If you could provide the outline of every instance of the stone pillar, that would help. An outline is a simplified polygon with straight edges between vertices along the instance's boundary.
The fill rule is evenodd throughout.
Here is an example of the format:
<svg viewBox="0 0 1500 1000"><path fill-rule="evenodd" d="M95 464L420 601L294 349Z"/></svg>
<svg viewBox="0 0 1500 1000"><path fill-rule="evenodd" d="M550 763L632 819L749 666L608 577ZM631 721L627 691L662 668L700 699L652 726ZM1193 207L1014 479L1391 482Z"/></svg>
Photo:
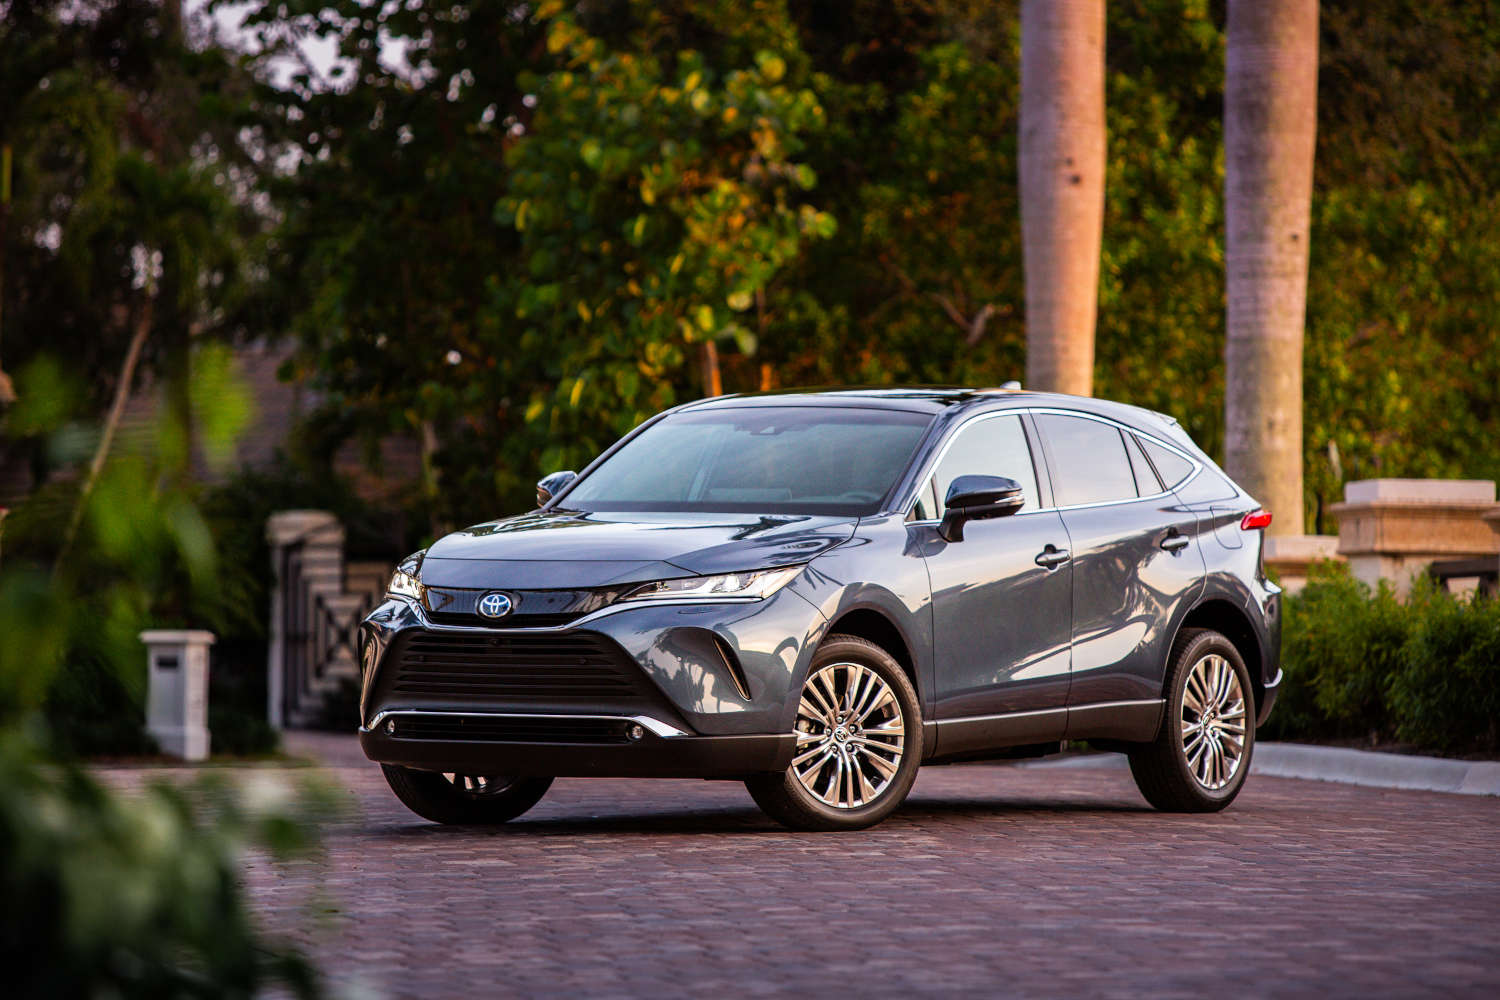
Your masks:
<svg viewBox="0 0 1500 1000"><path fill-rule="evenodd" d="M1391 581L1399 594L1406 594L1413 575L1423 572L1432 561L1493 556L1500 552L1500 535L1491 530L1484 516L1497 510L1495 482L1474 480L1380 479L1346 483L1344 501L1329 508L1339 523L1338 553L1348 559L1353 575L1374 588L1382 578Z"/></svg>
<svg viewBox="0 0 1500 1000"><path fill-rule="evenodd" d="M208 648L216 639L212 632L194 630L148 630L139 634L147 648L149 685L148 692L147 727L164 753L190 761L204 760L208 757L210 736L207 726Z"/></svg>
<svg viewBox="0 0 1500 1000"><path fill-rule="evenodd" d="M313 630L311 599L318 594L331 596L342 592L344 528L332 513L316 510L297 510L274 513L267 521L266 534L270 546L273 578L267 667L268 721L278 730L293 722L288 707L299 703L307 677L288 675L299 667L299 652L287 650L291 632ZM290 566L292 550L296 550L295 567Z"/></svg>
<svg viewBox="0 0 1500 1000"><path fill-rule="evenodd" d="M1326 535L1288 535L1284 536L1269 536L1264 539L1263 562L1268 569L1274 569L1280 584L1288 593L1297 593L1306 585L1309 569L1313 563L1326 560L1343 560L1338 551L1338 537Z"/></svg>

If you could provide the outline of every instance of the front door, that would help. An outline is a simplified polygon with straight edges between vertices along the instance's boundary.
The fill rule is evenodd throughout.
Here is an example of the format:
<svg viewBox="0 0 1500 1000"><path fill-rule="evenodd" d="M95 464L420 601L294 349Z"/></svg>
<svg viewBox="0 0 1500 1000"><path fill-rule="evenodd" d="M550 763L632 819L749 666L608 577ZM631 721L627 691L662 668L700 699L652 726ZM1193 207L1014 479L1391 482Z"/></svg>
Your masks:
<svg viewBox="0 0 1500 1000"><path fill-rule="evenodd" d="M944 721L1060 709L1066 704L1069 683L1072 567L1067 560L1068 538L1060 514L1042 508L1031 443L1020 415L1004 414L974 420L959 429L921 495L916 516L923 519L941 518L940 504L951 481L959 475L982 474L1011 477L1022 485L1025 505L1016 515L966 523L962 542L944 542L933 525L921 525L933 600L935 684L939 753L954 751L956 727L944 727ZM1041 738L1051 737L1051 713L1044 712ZM983 743L985 726L969 735Z"/></svg>

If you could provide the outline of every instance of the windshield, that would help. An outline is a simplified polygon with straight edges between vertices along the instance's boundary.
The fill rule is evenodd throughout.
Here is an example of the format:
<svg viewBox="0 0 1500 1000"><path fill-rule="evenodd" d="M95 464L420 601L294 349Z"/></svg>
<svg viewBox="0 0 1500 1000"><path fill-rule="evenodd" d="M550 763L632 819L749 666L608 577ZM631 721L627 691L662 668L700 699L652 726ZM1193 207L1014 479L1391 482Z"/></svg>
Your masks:
<svg viewBox="0 0 1500 1000"><path fill-rule="evenodd" d="M881 409L755 406L691 411L668 416L635 436L570 490L562 500L563 507L585 511L744 512L873 515L909 461L932 416L923 413Z"/></svg>

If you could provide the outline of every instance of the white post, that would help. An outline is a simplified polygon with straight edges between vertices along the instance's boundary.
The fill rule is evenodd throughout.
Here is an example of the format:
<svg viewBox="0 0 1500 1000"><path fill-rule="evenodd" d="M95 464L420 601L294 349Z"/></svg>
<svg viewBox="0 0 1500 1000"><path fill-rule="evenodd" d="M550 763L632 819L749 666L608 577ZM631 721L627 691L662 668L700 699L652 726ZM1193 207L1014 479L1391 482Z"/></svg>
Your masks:
<svg viewBox="0 0 1500 1000"><path fill-rule="evenodd" d="M147 727L164 753L190 761L204 760L208 757L210 736L207 726L208 666L208 648L215 640L214 633L198 630L148 630L139 634L147 648L149 677Z"/></svg>

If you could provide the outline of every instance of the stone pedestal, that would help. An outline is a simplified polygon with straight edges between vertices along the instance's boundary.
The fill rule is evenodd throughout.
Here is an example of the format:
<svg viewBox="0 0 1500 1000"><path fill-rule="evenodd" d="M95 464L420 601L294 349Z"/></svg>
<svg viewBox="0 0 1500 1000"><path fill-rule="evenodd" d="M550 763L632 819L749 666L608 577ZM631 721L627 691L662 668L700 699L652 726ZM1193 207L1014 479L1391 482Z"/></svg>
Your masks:
<svg viewBox="0 0 1500 1000"><path fill-rule="evenodd" d="M1339 522L1338 553L1348 560L1353 575L1374 588L1381 579L1390 580L1400 595L1406 592L1414 575L1423 572L1432 561L1492 556L1500 552L1500 537L1486 521L1486 515L1496 512L1496 489L1494 481L1460 480L1380 479L1346 483L1344 501L1329 508Z"/></svg>
<svg viewBox="0 0 1500 1000"><path fill-rule="evenodd" d="M1313 563L1328 560L1343 560L1338 553L1338 536L1324 535L1279 536L1269 535L1264 539L1263 562L1268 569L1274 569L1280 585L1289 593L1297 593L1306 585L1309 568Z"/></svg>
<svg viewBox="0 0 1500 1000"><path fill-rule="evenodd" d="M190 761L204 760L208 756L210 739L207 723L208 667L209 646L216 640L212 632L194 630L149 630L139 634L147 648L149 685L148 690L147 727L164 753Z"/></svg>

